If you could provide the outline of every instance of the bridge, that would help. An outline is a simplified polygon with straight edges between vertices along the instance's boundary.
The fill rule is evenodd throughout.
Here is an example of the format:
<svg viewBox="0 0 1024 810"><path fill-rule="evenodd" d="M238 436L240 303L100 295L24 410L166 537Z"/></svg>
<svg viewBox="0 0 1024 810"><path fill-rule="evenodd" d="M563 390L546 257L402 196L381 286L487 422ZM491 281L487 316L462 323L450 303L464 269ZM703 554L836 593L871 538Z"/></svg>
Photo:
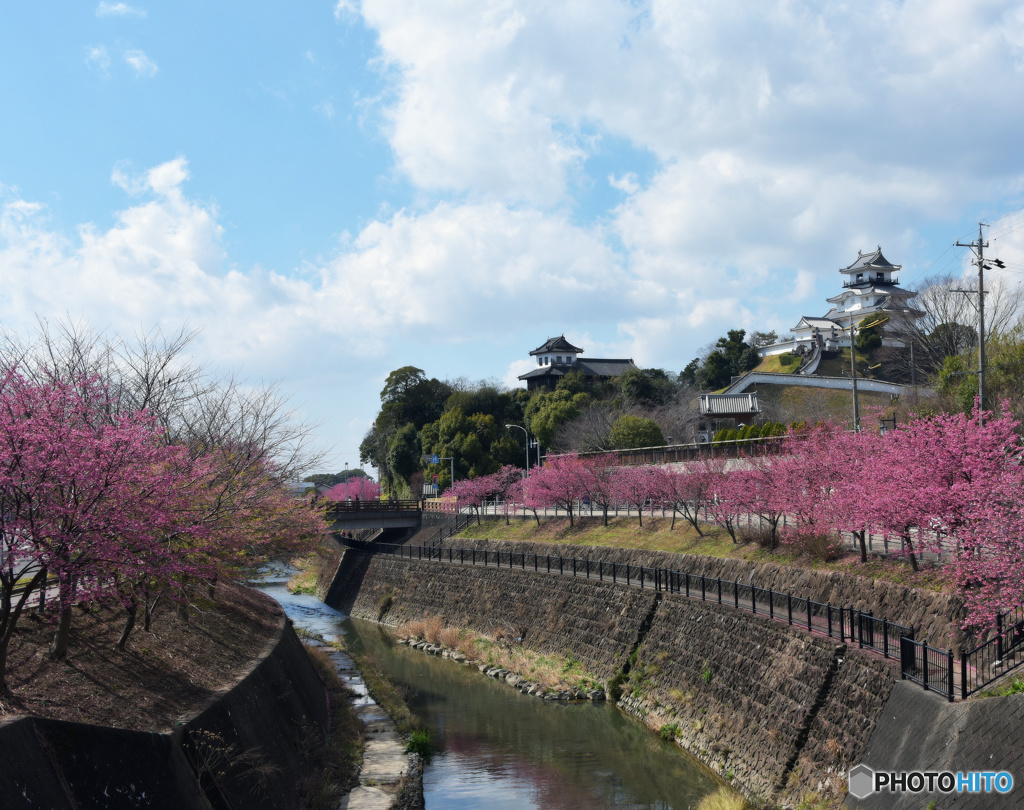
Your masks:
<svg viewBox="0 0 1024 810"><path fill-rule="evenodd" d="M367 529L418 529L421 522L421 508L419 500L392 500L372 500L337 502L331 503L327 510L326 516L331 525L331 531L337 532Z"/></svg>

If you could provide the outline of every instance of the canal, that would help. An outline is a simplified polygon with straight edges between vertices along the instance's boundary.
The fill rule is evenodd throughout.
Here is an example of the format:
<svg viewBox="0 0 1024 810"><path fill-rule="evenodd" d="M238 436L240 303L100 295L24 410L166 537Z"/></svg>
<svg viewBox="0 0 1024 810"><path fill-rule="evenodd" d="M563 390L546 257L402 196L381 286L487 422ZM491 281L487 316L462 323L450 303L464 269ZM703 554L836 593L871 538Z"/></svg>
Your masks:
<svg viewBox="0 0 1024 810"><path fill-rule="evenodd" d="M486 677L475 669L398 645L384 627L346 617L311 596L289 594L282 578L270 578L260 588L278 601L296 626L329 639L343 636L347 646L371 655L381 670L406 690L408 705L430 734L435 752L423 775L427 810L485 807L491 810L530 808L648 808L682 810L695 807L702 797L719 788L713 777L699 763L608 703L543 701Z"/></svg>

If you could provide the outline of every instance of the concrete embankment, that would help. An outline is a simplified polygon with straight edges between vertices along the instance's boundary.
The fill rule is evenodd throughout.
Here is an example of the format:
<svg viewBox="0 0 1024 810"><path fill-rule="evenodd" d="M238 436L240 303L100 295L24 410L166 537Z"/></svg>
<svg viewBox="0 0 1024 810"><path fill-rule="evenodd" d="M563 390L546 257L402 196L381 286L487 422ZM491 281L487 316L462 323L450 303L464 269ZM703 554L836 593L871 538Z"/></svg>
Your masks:
<svg viewBox="0 0 1024 810"><path fill-rule="evenodd" d="M222 808L293 808L299 806L299 783L307 772L310 754L323 745L330 717L325 689L291 626L282 616L277 636L241 680L215 697L201 712L180 722L170 734L138 732L34 717L17 717L0 726L0 793L5 808L43 808L50 810L81 808L167 808L171 810L218 810Z"/></svg>
<svg viewBox="0 0 1024 810"><path fill-rule="evenodd" d="M470 628L480 633L511 635L527 647L544 653L573 654L588 670L622 687L621 706L657 730L668 729L680 744L755 801L778 801L798 793L838 800L845 791L845 767L861 758L898 674L895 667L788 626L724 606L603 582L516 570L427 563L334 548L326 552L322 567L332 583L347 582L344 587L323 586L340 607L354 616L393 625L439 615L446 625Z"/></svg>

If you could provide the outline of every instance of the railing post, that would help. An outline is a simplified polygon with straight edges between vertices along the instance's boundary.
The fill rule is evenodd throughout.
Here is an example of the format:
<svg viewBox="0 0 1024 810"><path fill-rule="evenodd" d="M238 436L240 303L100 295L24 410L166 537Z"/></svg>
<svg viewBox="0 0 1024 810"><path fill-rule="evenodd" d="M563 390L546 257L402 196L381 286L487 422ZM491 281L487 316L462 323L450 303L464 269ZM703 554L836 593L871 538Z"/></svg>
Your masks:
<svg viewBox="0 0 1024 810"><path fill-rule="evenodd" d="M564 575L564 559L560 554L559 556L559 573L560 575Z"/></svg>
<svg viewBox="0 0 1024 810"><path fill-rule="evenodd" d="M603 582L603 561L599 561L599 580Z"/></svg>
<svg viewBox="0 0 1024 810"><path fill-rule="evenodd" d="M641 564L640 569L640 587L642 590L645 586L645 568Z"/></svg>
<svg viewBox="0 0 1024 810"><path fill-rule="evenodd" d="M423 546L421 545L417 547L418 549L418 559L422 561L422 556Z"/></svg>
<svg viewBox="0 0 1024 810"><path fill-rule="evenodd" d="M769 614L770 618L774 619L774 591L769 588Z"/></svg>
<svg viewBox="0 0 1024 810"><path fill-rule="evenodd" d="M551 556L549 553L547 556L546 554L547 560L547 573L550 574L551 572Z"/></svg>
<svg viewBox="0 0 1024 810"><path fill-rule="evenodd" d="M923 677L922 675L923 685L926 691L930 689L928 673L928 647L925 643L921 645L923 664L922 669Z"/></svg>
<svg viewBox="0 0 1024 810"><path fill-rule="evenodd" d="M811 599L810 601L809 597L805 599L807 607L807 628L808 632L811 632L812 628Z"/></svg>
<svg viewBox="0 0 1024 810"><path fill-rule="evenodd" d="M586 578L589 579L590 577L590 561L589 557L588 557L585 562L586 562Z"/></svg>
<svg viewBox="0 0 1024 810"><path fill-rule="evenodd" d="M857 634L858 648L863 650L864 622L864 616L863 612L858 610L857 613Z"/></svg>
<svg viewBox="0 0 1024 810"><path fill-rule="evenodd" d="M997 641L996 645L997 649L997 660L1002 661L1004 656L1003 633L1003 613L997 613Z"/></svg>
<svg viewBox="0 0 1024 810"><path fill-rule="evenodd" d="M631 566L627 562L626 566L626 570L627 586L631 585Z"/></svg>
<svg viewBox="0 0 1024 810"><path fill-rule="evenodd" d="M717 580L717 584L718 604L722 604L722 581L720 577Z"/></svg>
<svg viewBox="0 0 1024 810"><path fill-rule="evenodd" d="M832 638L832 624L831 607L830 603L826 603L827 615L827 622L828 636Z"/></svg>
<svg viewBox="0 0 1024 810"><path fill-rule="evenodd" d="M787 592L786 594L787 602L787 620L789 625L792 625L792 597L791 593Z"/></svg>
<svg viewBox="0 0 1024 810"><path fill-rule="evenodd" d="M688 599L690 595L690 576L687 571L685 574L685 595Z"/></svg>
<svg viewBox="0 0 1024 810"><path fill-rule="evenodd" d="M613 583L617 583L617 564L613 561L612 574Z"/></svg>
<svg viewBox="0 0 1024 810"><path fill-rule="evenodd" d="M887 659L889 656L888 620L883 617L883 656Z"/></svg>
<svg viewBox="0 0 1024 810"><path fill-rule="evenodd" d="M476 563L476 550L474 547L472 550L472 563L475 567Z"/></svg>
<svg viewBox="0 0 1024 810"><path fill-rule="evenodd" d="M575 577L577 574L577 560L574 556L572 559L573 565L573 576Z"/></svg>
<svg viewBox="0 0 1024 810"><path fill-rule="evenodd" d="M752 611L755 615L757 614L756 603L756 590L755 586L751 586L751 601Z"/></svg>
<svg viewBox="0 0 1024 810"><path fill-rule="evenodd" d="M954 702L954 672L953 653L950 647L947 651L947 678L948 698L949 702Z"/></svg>
<svg viewBox="0 0 1024 810"><path fill-rule="evenodd" d="M702 601L706 601L706 579L704 575L701 575L701 597Z"/></svg>
<svg viewBox="0 0 1024 810"><path fill-rule="evenodd" d="M967 673L967 660L966 655L961 647L960 661L961 671L961 698L965 700L968 696Z"/></svg>
<svg viewBox="0 0 1024 810"><path fill-rule="evenodd" d="M535 572L539 570L538 560L538 556L535 552L533 556L534 558L534 568Z"/></svg>

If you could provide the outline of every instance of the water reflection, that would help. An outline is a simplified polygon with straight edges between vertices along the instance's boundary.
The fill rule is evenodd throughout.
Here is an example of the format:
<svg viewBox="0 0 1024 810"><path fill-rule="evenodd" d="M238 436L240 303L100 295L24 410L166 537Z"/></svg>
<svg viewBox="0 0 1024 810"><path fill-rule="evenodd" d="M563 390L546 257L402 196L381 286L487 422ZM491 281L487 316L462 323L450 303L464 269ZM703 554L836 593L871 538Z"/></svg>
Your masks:
<svg viewBox="0 0 1024 810"><path fill-rule="evenodd" d="M348 643L370 654L389 678L408 687L410 708L427 726L437 752L423 776L427 810L455 808L656 808L660 810L689 808L718 787L709 773L682 752L607 703L551 703L527 696L472 669L398 645L379 625L346 618L312 597L290 595L280 582L264 582L263 589L279 601L296 625L326 636L345 635Z"/></svg>

